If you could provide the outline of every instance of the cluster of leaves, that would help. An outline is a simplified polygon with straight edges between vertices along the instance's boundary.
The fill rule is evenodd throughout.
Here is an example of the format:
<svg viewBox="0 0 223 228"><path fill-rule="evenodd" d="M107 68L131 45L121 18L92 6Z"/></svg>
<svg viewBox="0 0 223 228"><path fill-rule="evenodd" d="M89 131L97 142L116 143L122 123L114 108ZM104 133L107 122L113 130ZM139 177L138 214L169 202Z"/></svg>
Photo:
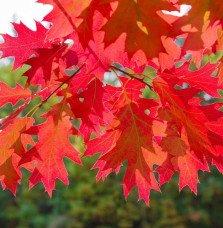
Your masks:
<svg viewBox="0 0 223 228"><path fill-rule="evenodd" d="M151 189L159 191L161 186L170 180L174 173L179 173L179 188L189 187L193 192L197 193L198 171L209 171L209 166L214 165L223 173L223 114L221 109L223 81L222 52L223 45L222 14L223 3L219 0L155 0L105 0L88 0L84 1L70 0L39 0L39 2L52 5L54 9L44 18L52 24L48 30L37 22L37 31L32 31L22 24L13 24L18 34L16 38L4 34L4 43L0 44L0 49L3 53L2 57L15 56L14 69L26 64L31 67L23 74L28 78L11 87L0 81L0 107L10 102L13 106L13 112L1 120L0 146L0 180L3 188L9 189L14 193L22 177L21 168L27 169L31 174L29 179L30 188L41 181L51 197L57 179L68 185L68 174L63 161L64 156L81 166L81 154L71 145L72 135L83 137L86 147L83 156L101 155L92 168L98 169L97 180L104 180L112 171L118 174L123 163L126 169L123 181L124 194L126 198L132 189L137 185L139 197L148 204ZM181 17L165 14L164 11L178 11L184 3L192 7L188 14ZM109 73L116 78L113 83L109 83L104 76ZM208 94L213 102L207 103L204 98L203 93ZM197 68L192 71L192 66Z"/></svg>

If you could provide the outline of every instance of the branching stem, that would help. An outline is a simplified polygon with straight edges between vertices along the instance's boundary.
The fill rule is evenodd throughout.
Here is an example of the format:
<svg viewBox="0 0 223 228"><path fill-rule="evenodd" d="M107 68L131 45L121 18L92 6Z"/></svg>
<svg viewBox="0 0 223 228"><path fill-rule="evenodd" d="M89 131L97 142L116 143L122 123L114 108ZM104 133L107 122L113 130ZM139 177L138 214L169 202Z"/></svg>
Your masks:
<svg viewBox="0 0 223 228"><path fill-rule="evenodd" d="M142 79L135 77L134 74L129 73L113 65L111 65L111 69L114 70L119 71L124 74L128 76L132 79L134 79L139 81L147 86L152 90L153 90L152 86L147 83Z"/></svg>
<svg viewBox="0 0 223 228"><path fill-rule="evenodd" d="M81 71L81 69L85 66L85 62L83 65L82 63L82 66L74 72L74 74L67 79L56 88L43 102L37 105L30 110L26 115L26 116L31 115L31 116L34 115L37 110L51 98L62 86L72 80L73 77Z"/></svg>
<svg viewBox="0 0 223 228"><path fill-rule="evenodd" d="M60 85L46 98L47 99L42 102L45 103L60 89L64 84L65 84L72 80L73 77L81 71L81 69L85 66L85 62L83 65L82 63L82 66L74 72L74 74L67 79L62 83L60 84L62 85Z"/></svg>

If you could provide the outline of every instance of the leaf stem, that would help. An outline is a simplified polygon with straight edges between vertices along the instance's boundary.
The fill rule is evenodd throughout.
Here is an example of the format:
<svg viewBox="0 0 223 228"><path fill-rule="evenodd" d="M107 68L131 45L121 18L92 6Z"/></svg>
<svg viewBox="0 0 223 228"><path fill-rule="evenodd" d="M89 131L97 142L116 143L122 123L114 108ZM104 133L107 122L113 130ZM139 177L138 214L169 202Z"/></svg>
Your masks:
<svg viewBox="0 0 223 228"><path fill-rule="evenodd" d="M113 65L110 66L112 70L116 70L121 72L121 73L125 74L131 78L131 79L135 79L146 85L152 90L153 90L153 87L147 83L142 79L135 77L134 74L131 74Z"/></svg>
<svg viewBox="0 0 223 228"><path fill-rule="evenodd" d="M56 88L56 89L46 98L47 99L42 102L45 103L59 90L62 86L68 82L77 74L78 74L85 65L85 63L83 63L81 67L75 71L73 75L71 76L62 83L61 84L61 85Z"/></svg>
<svg viewBox="0 0 223 228"><path fill-rule="evenodd" d="M85 65L85 64L86 63L82 64L82 66L75 71L74 74L67 79L58 86L44 101L41 101L43 102L33 107L26 115L26 116L30 115L33 116L37 110L51 98L63 85L67 83L77 74L78 74Z"/></svg>

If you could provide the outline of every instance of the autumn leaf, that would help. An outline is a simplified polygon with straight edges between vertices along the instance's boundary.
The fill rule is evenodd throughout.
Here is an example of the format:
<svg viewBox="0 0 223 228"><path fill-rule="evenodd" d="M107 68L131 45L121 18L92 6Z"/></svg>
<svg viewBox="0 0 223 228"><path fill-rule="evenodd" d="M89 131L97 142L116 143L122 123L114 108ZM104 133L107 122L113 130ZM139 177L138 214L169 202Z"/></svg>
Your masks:
<svg viewBox="0 0 223 228"><path fill-rule="evenodd" d="M123 182L124 196L127 198L133 188L137 186L139 198L149 204L150 190L161 191L160 187L171 180L172 176L177 173L179 177L179 190L187 186L196 194L199 181L199 171L210 172L209 166L215 166L223 174L222 98L222 28L223 22L221 1L170 0L121 0L88 0L84 1L74 0L39 0L39 2L53 5L53 10L44 18L51 23L48 30L37 22L37 31L31 31L22 24L14 26L18 33L17 37L3 36L5 43L0 43L0 49L3 53L2 57L15 56L15 69L25 63L31 67L23 75L29 77L27 81L22 76L24 88L19 84L12 88L0 81L0 108L9 103L13 106L12 113L0 120L0 179L3 189L10 189L15 195L17 184L21 182L22 175L20 169L25 167L30 173L30 188L41 182L51 197L57 178L67 185L69 185L68 175L64 162L65 157L77 164L81 164L80 154L70 142L70 136L75 135L81 137L87 148L83 156L90 156L101 153L92 168L98 169L96 180L105 180L111 172L119 173L122 166L126 167ZM171 15L170 10L180 15L181 4L191 5L191 9L183 17ZM25 100L21 106L16 106L20 100ZM34 144L32 135L38 138ZM191 70L195 64L197 69ZM208 100L207 94L211 96Z"/></svg>
<svg viewBox="0 0 223 228"><path fill-rule="evenodd" d="M156 106L156 103L150 100L142 99L135 103L127 94L124 87L123 89L123 96L126 96L126 105L118 110L115 114L115 119L113 125L107 127L107 131L102 137L94 139L87 144L88 147L85 155L92 155L98 152L102 152L102 154L94 165L99 171L97 175L97 179L103 179L112 172L118 172L124 161L128 162L126 173L123 182L124 195L127 197L134 186L138 186L139 199L143 199L146 203L149 203L149 198L150 190L154 189L160 192L158 184L153 173L153 165L159 163L161 159L156 155L152 140L152 120L149 116L145 114L145 109L149 109L154 106ZM91 150L93 146L94 150Z"/></svg>
<svg viewBox="0 0 223 228"><path fill-rule="evenodd" d="M15 57L14 65L14 69L20 67L33 53L34 55L34 49L37 48L41 48L48 45L45 42L45 40L47 29L43 27L40 23L36 23L37 29L37 31L33 31L31 30L21 23L22 24L14 24L14 27L17 32L17 37L12 37L8 35L3 35L4 41L5 42L0 44L0 49L3 53L2 58L11 56Z"/></svg>
<svg viewBox="0 0 223 228"><path fill-rule="evenodd" d="M176 77L178 80L178 85L183 85L183 83L187 83L188 85L201 90L214 97L219 97L220 95L217 90L223 89L223 87L222 86L218 84L218 79L215 75L214 77L213 74L218 68L220 64L211 64L209 63L199 69L194 71L190 70L190 64L187 62L180 67L172 71L172 77ZM165 73L161 75L163 75L163 77L165 77Z"/></svg>
<svg viewBox="0 0 223 228"><path fill-rule="evenodd" d="M172 32L171 32L173 36L179 34L179 28L185 34L186 32L187 37L183 47L183 51L193 55L193 60L197 62L197 66L200 66L202 59L203 54L205 49L211 49L211 51L216 50L214 46L217 40L218 36L218 31L222 25L222 4L221 0L213 1L214 0L209 1L205 0L200 1L192 0L178 0L177 4L181 5L184 4L192 6L188 14L180 18L180 19L173 23L173 28Z"/></svg>
<svg viewBox="0 0 223 228"><path fill-rule="evenodd" d="M90 0L81 1L81 0L50 0L40 0L37 2L40 2L44 4L49 4L53 6L53 10L45 17L45 20L50 21L52 24L51 28L48 33L47 35L47 39L50 40L54 40L58 38L62 38L72 33L76 26L80 24L82 20L78 19L78 17L81 13L88 5L90 1Z"/></svg>
<svg viewBox="0 0 223 228"><path fill-rule="evenodd" d="M109 102L109 95L106 91L106 90L103 86L102 82L95 78L89 84L86 89L81 93L77 95L75 101L74 98L70 99L70 103L74 114L77 118L81 118L81 125L79 130L82 135L84 135L84 136L87 141L90 137L92 133L97 133L95 134L99 135L101 131L101 126L105 124L102 123L108 123L113 117L113 116L110 112L108 103L107 105L105 104Z"/></svg>
<svg viewBox="0 0 223 228"><path fill-rule="evenodd" d="M38 134L38 141L36 145L29 151L25 154L20 162L20 165L37 159L37 164L33 168L32 173L30 177L30 189L39 182L42 182L46 190L51 197L52 193L55 187L55 183L56 179L61 180L64 184L69 185L68 175L62 158L66 157L73 161L74 163L81 164L78 152L74 148L71 144L69 140L69 136L74 133L70 119L69 113L70 111L68 107L62 103L57 105L53 107L51 111L44 116L47 120L43 124L34 126L25 132L28 134Z"/></svg>
<svg viewBox="0 0 223 228"><path fill-rule="evenodd" d="M9 124L1 128L0 137L0 144L1 148L0 155L1 153L0 164L0 180L2 185L4 189L8 189L14 194L16 194L16 190L17 186L21 179L21 172L19 167L19 163L23 155L25 154L27 145L33 142L31 136L27 136L23 133L33 124L33 120L30 118L23 118L17 117L12 119Z"/></svg>
<svg viewBox="0 0 223 228"><path fill-rule="evenodd" d="M31 68L24 74L28 77L28 81L32 84L37 84L42 86L42 88L46 87L47 85L51 85L58 84L59 79L64 78L65 76L65 72L66 68L68 68L72 65L71 63L67 64L66 55L68 50L66 49L68 48L67 44L52 44L52 48L46 48L36 49L37 56L29 59L24 63L31 66ZM73 58L73 65L77 64L75 53L72 52L72 54L70 58Z"/></svg>
<svg viewBox="0 0 223 228"><path fill-rule="evenodd" d="M13 105L15 105L19 100L24 99L31 98L31 92L28 88L24 88L17 84L15 88L12 88L6 84L2 82L0 82L0 107L4 105L4 104L11 103Z"/></svg>
<svg viewBox="0 0 223 228"><path fill-rule="evenodd" d="M105 33L104 41L106 46L116 41L122 34L126 34L125 49L130 57L131 56L140 49L143 50L146 54L147 57L152 57L156 56L160 51L164 50L161 40L161 36L169 35L168 34L170 30L171 26L160 17L156 12L163 10L171 10L175 8L172 5L165 1L160 0L155 2L153 1L133 1L126 0L122 1L117 1L118 5L115 9L108 21L102 28ZM106 5L109 2L113 4L114 0L101 2ZM87 17L83 19L89 24L88 20L93 20ZM155 26L159 23L159 27ZM91 5L88 7L91 8Z"/></svg>
<svg viewBox="0 0 223 228"><path fill-rule="evenodd" d="M214 137L204 125L205 122L209 122L210 119L217 119L223 114L215 109L213 105L205 109L199 106L196 102L192 102L194 95L196 95L196 90L190 88L178 90L174 88L174 84L166 82L161 79L157 79L153 81L157 92L160 96L162 102L162 106L160 110L160 118L164 119L168 124L166 130L166 136L162 137L160 145L163 150L169 153L167 159L157 170L160 175L160 180L162 184L169 181L174 172L179 172L180 178L180 189L187 185L196 193L197 191L198 176L197 172L200 170L209 171L207 164L207 162L210 162L210 158L215 156L218 153L215 146ZM175 146L173 148L172 144L173 142ZM209 114L212 110L212 115Z"/></svg>

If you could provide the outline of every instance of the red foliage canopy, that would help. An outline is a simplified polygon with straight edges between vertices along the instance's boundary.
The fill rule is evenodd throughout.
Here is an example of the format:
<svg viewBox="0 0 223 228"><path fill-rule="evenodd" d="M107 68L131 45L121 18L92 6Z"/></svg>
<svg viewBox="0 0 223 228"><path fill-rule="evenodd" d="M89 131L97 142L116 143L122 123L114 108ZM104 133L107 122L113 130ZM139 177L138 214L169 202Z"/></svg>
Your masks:
<svg viewBox="0 0 223 228"><path fill-rule="evenodd" d="M197 194L198 170L210 172L209 167L214 165L223 173L223 115L221 107L222 83L222 38L223 31L222 0L156 0L121 0L90 0L86 1L76 0L39 0L39 2L53 5L53 10L44 18L52 24L48 30L38 23L36 32L32 31L22 24L15 24L18 37L3 36L5 42L0 45L4 57L15 56L14 69L26 63L31 67L23 74L29 78L24 87L18 84L13 88L0 81L0 106L10 103L16 106L10 115L1 120L0 145L0 180L3 187L15 193L17 186L21 179L21 167L31 171L30 188L41 181L51 197L57 179L68 185L68 175L63 160L65 156L77 164L81 164L81 157L90 156L101 153L93 168L98 169L97 180L104 179L112 172L119 173L121 167L125 164L126 170L123 181L124 196L128 196L133 187L138 187L139 198L149 204L149 197L151 189L158 191L163 184L169 181L175 172L179 174L179 188L188 187ZM84 138L86 149L83 155L72 146L69 139L71 135L77 135ZM180 17L165 14L164 11L178 11L183 3L193 7L186 15ZM33 108L32 102L38 98L42 100ZM52 108L43 110L43 106L47 104ZM73 121L80 122L79 126L73 125ZM49 103L50 98L54 98L54 104ZM38 136L38 140L33 141L33 135ZM158 173L159 178L154 174Z"/></svg>

